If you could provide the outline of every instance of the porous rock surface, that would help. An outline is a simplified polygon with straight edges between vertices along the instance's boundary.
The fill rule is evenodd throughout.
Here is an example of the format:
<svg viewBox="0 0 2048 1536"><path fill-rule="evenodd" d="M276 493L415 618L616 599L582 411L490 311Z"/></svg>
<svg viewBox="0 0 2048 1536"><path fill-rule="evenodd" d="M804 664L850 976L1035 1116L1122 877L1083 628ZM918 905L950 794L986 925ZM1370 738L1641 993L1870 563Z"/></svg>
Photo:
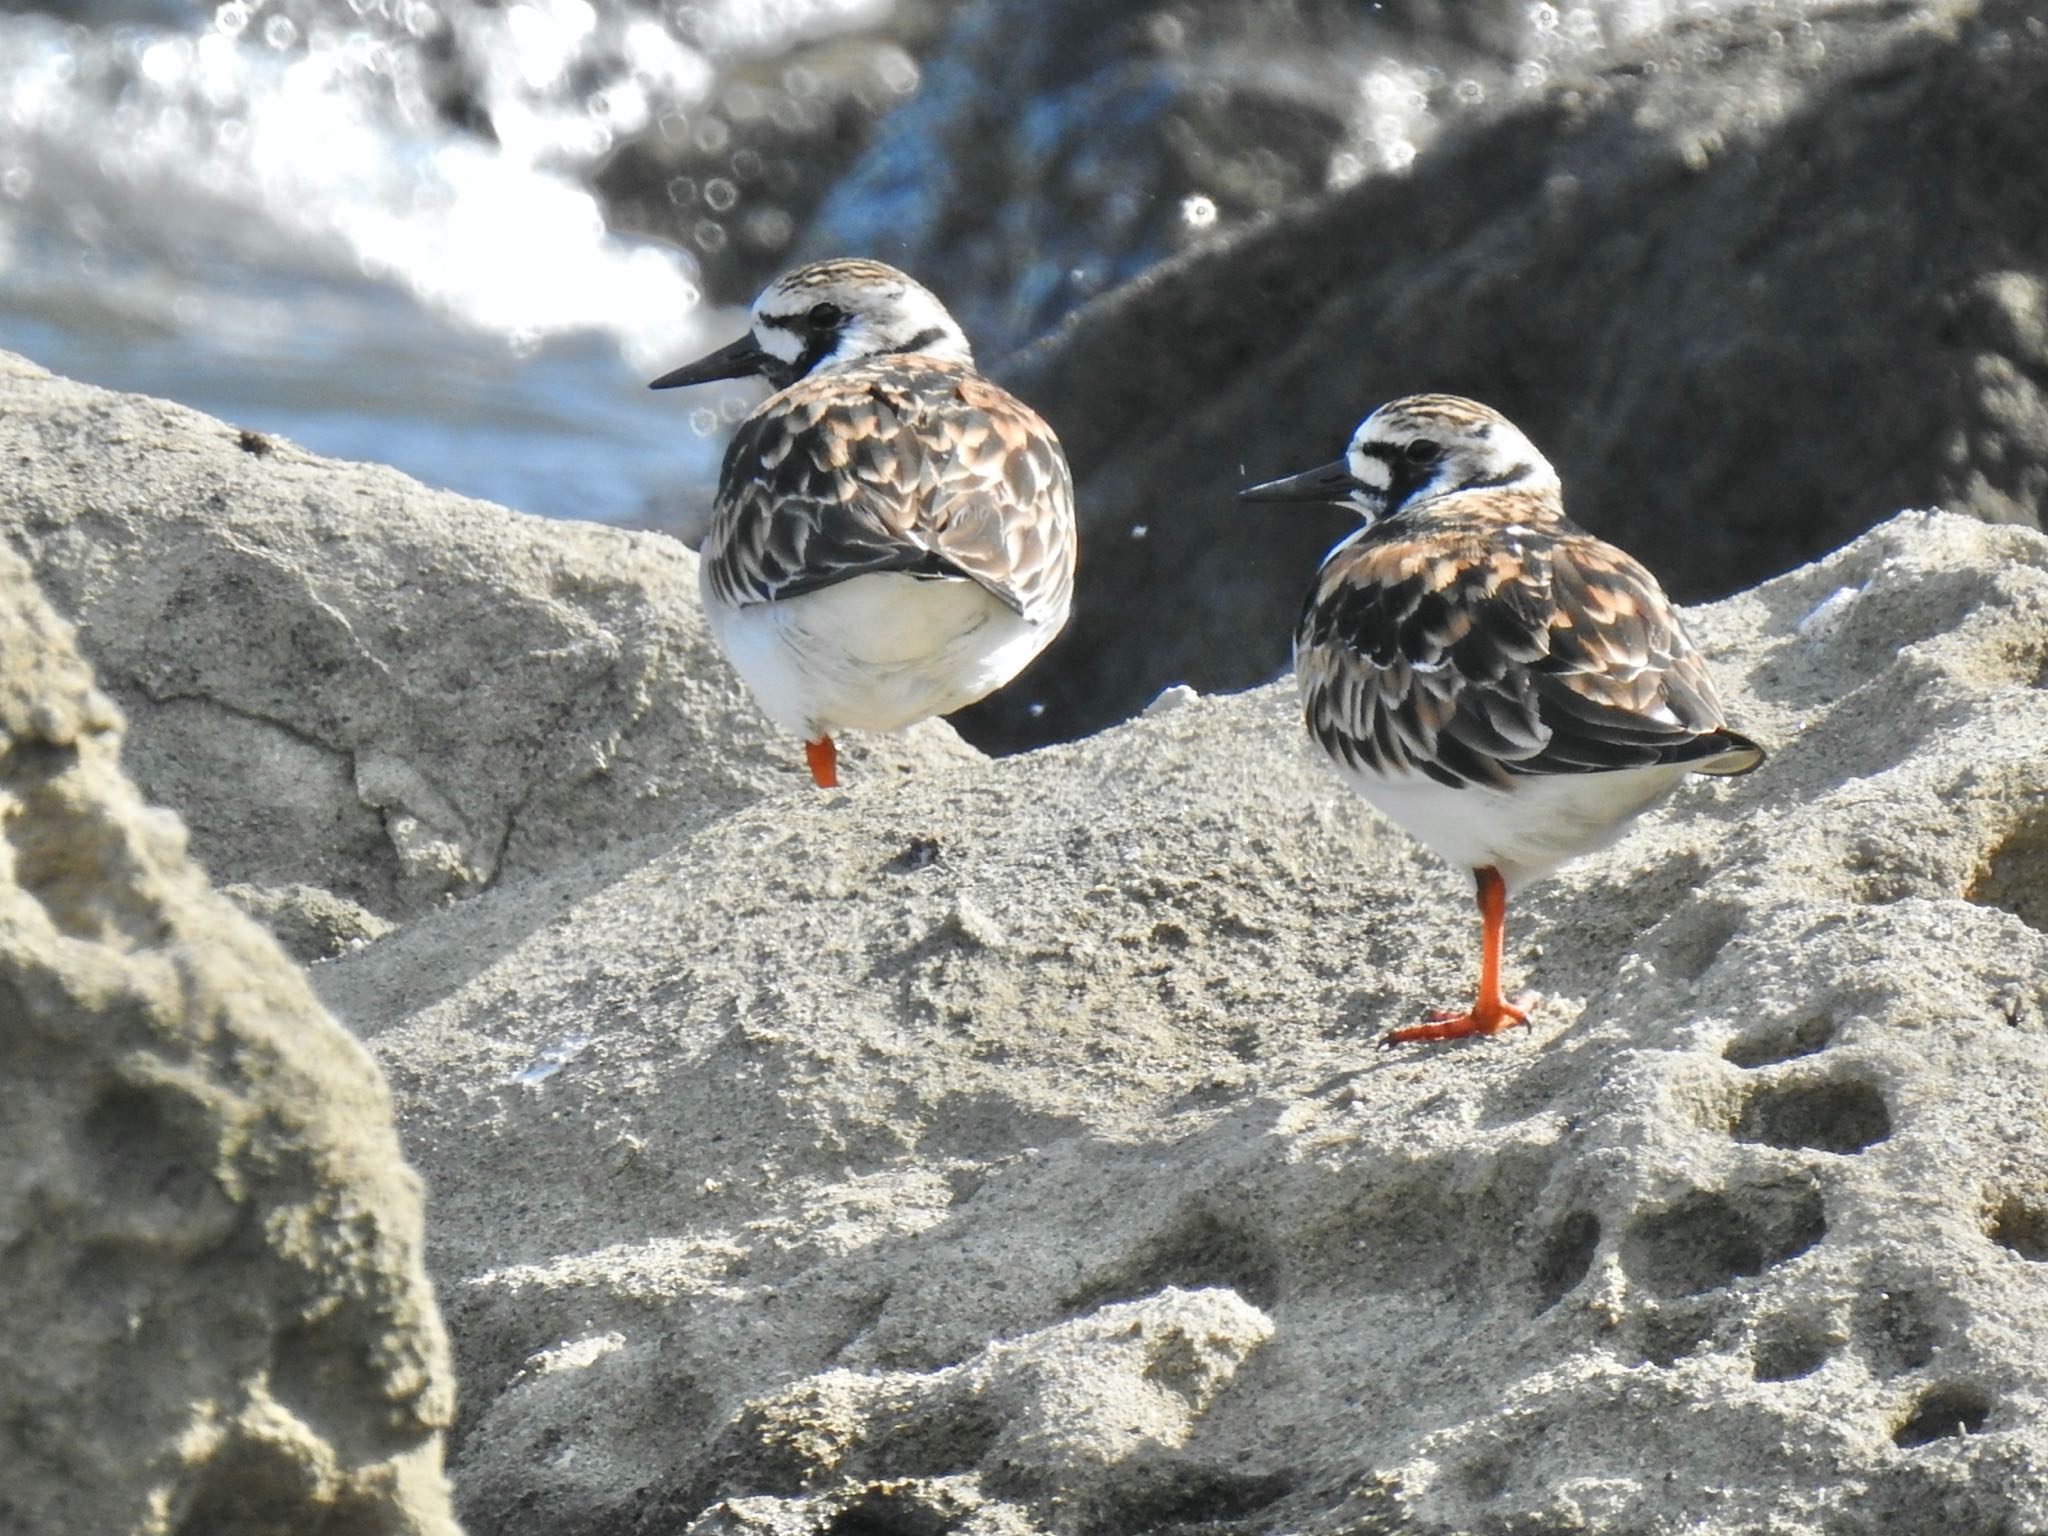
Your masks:
<svg viewBox="0 0 2048 1536"><path fill-rule="evenodd" d="M1533 1030L1466 1045L1376 1052L1380 1032L1468 994L1477 944L1467 884L1373 817L1302 747L1289 685L1183 700L1080 744L763 797L692 825L635 866L557 899L541 877L434 912L316 972L329 1003L373 1042L435 1196L434 1258L466 1385L454 1475L472 1527L586 1533L1386 1533L1853 1533L2048 1529L2048 622L2048 539L1952 515L1908 513L1825 560L1694 615L1737 722L1774 748L1755 775L1692 785L1618 845L1519 899L1510 914L1510 979L1543 993ZM450 986L445 957L475 948L494 957Z"/></svg>
<svg viewBox="0 0 2048 1536"><path fill-rule="evenodd" d="M1932 505L2040 527L2048 466L2048 134L2048 17L2033 0L1930 0L1826 5L1771 1L1675 18L1636 44L1565 61L1446 124L1403 174L1377 174L1290 207L1263 227L1157 267L1095 303L1001 376L1059 432L1075 470L1084 546L1072 626L1036 669L1028 695L998 694L962 722L971 739L995 746L1076 737L1127 716L1167 684L1240 689L1283 668L1305 568L1348 527L1344 513L1237 505L1235 487L1330 462L1371 407L1411 391L1448 390L1478 397L1513 418L1560 468L1574 517L1645 559L1682 601L1721 596L1838 546L1900 507Z"/></svg>
<svg viewBox="0 0 2048 1536"><path fill-rule="evenodd" d="M206 887L175 816L145 805L119 770L120 720L13 552L0 548L0 1287L0 1531L157 1536L455 1536L441 1449L453 1413L450 1357L423 1266L420 1185L401 1160L387 1090L365 1050L321 1009L303 975L252 922Z"/></svg>
<svg viewBox="0 0 2048 1536"><path fill-rule="evenodd" d="M94 390L0 352L0 537L23 553L130 724L125 762L146 798L178 809L209 872L306 959L337 951L451 898L571 862L585 868L594 852L737 806L802 773L800 750L763 723L709 643L695 592L695 563L669 539L528 517L424 486L386 467L337 463L160 400ZM942 726L867 747L896 768L968 750Z"/></svg>
<svg viewBox="0 0 2048 1536"><path fill-rule="evenodd" d="M9 540L30 551L145 719L199 696L214 727L258 744L281 700L343 761L443 762L434 783L533 852L444 887L403 885L393 832L349 857L315 835L255 841L227 814L195 817L199 857L254 883L272 921L350 898L386 925L311 972L326 1004L371 1045L432 1198L429 1248L464 1386L449 1458L460 1510L475 1531L1092 1536L1202 1532L1418 1535L1677 1531L1785 1536L2048 1528L2048 567L2048 539L1951 514L1904 513L1834 556L1694 615L1737 722L1774 748L1757 774L1691 785L1620 844L1519 899L1510 915L1510 979L1544 993L1534 1028L1495 1041L1377 1053L1378 1034L1468 992L1476 942L1467 886L1359 805L1303 745L1288 683L1219 699L1169 695L1143 718L1080 743L990 762L944 743L850 761L844 792L815 792L743 704L694 629L692 558L641 536L539 525L372 471L242 447L231 427L14 370L8 377ZM307 779L251 753L251 806L289 805ZM260 603L210 574L254 548L273 559ZM169 801L206 790L166 733L153 761ZM334 1378L302 1364L284 1372L293 1404ZM378 645L315 644L340 615ZM232 605L252 643L191 613ZM552 806L529 842L513 806ZM325 802L352 814L353 771Z"/></svg>

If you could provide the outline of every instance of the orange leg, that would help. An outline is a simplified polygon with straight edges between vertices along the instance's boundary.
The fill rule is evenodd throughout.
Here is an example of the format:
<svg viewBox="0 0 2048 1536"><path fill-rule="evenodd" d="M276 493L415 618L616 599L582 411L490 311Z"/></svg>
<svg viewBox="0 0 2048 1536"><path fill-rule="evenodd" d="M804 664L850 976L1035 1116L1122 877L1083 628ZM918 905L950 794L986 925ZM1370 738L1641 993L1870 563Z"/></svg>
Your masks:
<svg viewBox="0 0 2048 1536"><path fill-rule="evenodd" d="M1448 1010L1431 1013L1423 1024L1393 1030L1382 1038L1381 1046L1495 1034L1515 1024L1529 1024L1528 1014L1501 996L1500 977L1505 928L1506 884L1497 869L1487 867L1475 870L1478 903L1482 920L1482 961L1477 995L1471 1009L1462 1015Z"/></svg>
<svg viewBox="0 0 2048 1536"><path fill-rule="evenodd" d="M828 734L814 740L805 743L806 760L815 784L822 788L838 788L836 744Z"/></svg>

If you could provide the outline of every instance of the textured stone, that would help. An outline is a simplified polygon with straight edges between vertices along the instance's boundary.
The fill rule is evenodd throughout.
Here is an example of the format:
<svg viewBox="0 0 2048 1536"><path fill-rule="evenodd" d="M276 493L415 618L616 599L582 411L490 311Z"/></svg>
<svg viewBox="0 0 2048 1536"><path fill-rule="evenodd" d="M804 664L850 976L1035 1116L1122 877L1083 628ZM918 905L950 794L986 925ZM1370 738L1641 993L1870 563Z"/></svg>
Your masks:
<svg viewBox="0 0 2048 1536"><path fill-rule="evenodd" d="M651 669L639 713L512 711L569 763L640 718L700 745L661 798L558 789L592 829L625 815L630 839L566 836L457 903L321 905L319 991L388 1073L407 1150L434 1192L430 1246L464 1384L451 1476L474 1530L1043 1536L1218 1528L1308 1536L1492 1536L1545 1531L1800 1536L2048 1528L2048 1024L2048 538L1951 514L1906 513L1830 557L1691 615L1738 724L1773 748L1756 775L1691 785L1615 847L1519 898L1509 918L1508 980L1544 993L1533 1030L1460 1046L1377 1053L1380 1032L1468 993L1477 941L1468 885L1372 816L1305 747L1290 686L1188 697L1086 741L995 762L939 749L825 795L804 784L724 683L724 716L690 703L698 673ZM222 631L180 618L150 665L210 669L251 696L321 700L321 613L366 633L408 611L419 641L358 672L346 790L415 807L421 859L451 823L428 801L485 804L489 780L423 769L464 737L400 701L466 640L407 586L482 529L538 562L555 533L390 481L414 528L402 570L359 561L350 610L298 574L389 522L386 503L292 542L258 646L224 661ZM255 1169L182 1151L200 1110L90 1112L10 1062L0 1086L61 1127L140 1124L179 1155L31 1164L131 1192L162 1259L123 1301L168 1296L181 1325L266 1293L219 1284L192 1295L176 1256L217 1241L238 1184L160 1178L165 1163L270 1177L283 1116L253 1122ZM77 592L185 590L144 581L145 514L78 527L109 492L80 454L19 494L40 511L17 535ZM290 1486L273 1399L301 1419L343 1373L299 1362L228 1402L236 1457L210 1490ZM437 578L450 613L505 612L497 650L523 658L568 627L510 555ZM692 565L679 551L639 575L639 537L590 528L561 535L616 581L604 612L688 625ZM157 929L54 872L109 842L28 832L12 847L44 910ZM112 713L49 687L1 719L59 743ZM373 1349L368 1369L421 1385L392 1410L419 1451L445 1406L434 1375ZM235 486L244 519L281 485L356 483L277 448ZM347 892L353 857L396 868L396 844L353 855L319 843L292 856ZM108 1047L127 981L95 960L91 1048ZM147 404L78 392L60 420L147 422ZM325 1360L250 1330L207 1362ZM194 834L201 859L230 865L242 830L223 813ZM133 618L113 601L79 604L116 658ZM193 1073L269 1070L272 1053L211 1049ZM110 1421L67 1451L136 1465ZM70 1194L6 1219L43 1242ZM44 796L55 757L0 759ZM202 592L216 563L191 532L182 567ZM325 1082L306 1115L348 1115L357 1099ZM286 799L283 773L254 777L256 806ZM170 452L211 428L175 412Z"/></svg>
<svg viewBox="0 0 2048 1536"><path fill-rule="evenodd" d="M82 648L131 722L126 763L146 796L178 807L209 869L310 959L439 903L726 811L803 772L800 749L761 721L707 637L696 598L694 561L669 538L536 519L425 487L389 469L328 461L162 401L93 390L0 353L0 536L27 555L54 606L80 626ZM851 742L850 778L966 751L943 725L903 738Z"/></svg>
<svg viewBox="0 0 2048 1536"><path fill-rule="evenodd" d="M386 1086L365 1051L324 1013L298 971L258 928L205 885L176 816L144 805L119 770L120 720L14 553L0 548L0 1126L0 1529L203 1536L455 1536L440 1462L454 1397L446 1342L422 1265L420 1186L400 1157Z"/></svg>
<svg viewBox="0 0 2048 1536"><path fill-rule="evenodd" d="M1468 886L1376 819L1304 748L1289 686L1187 700L1080 744L739 808L596 891L549 904L545 879L482 895L322 968L322 987L392 1073L408 1144L437 1189L435 1248L468 1388L457 1485L477 1529L537 1518L563 1530L1101 1532L1193 1528L1356 1533L1985 1530L2048 1526L2048 1239L2048 862L2048 541L2029 531L1916 512L1835 555L1693 616L1739 724L1774 747L1752 777L1694 784L1614 849L1535 889L1510 912L1509 978L1545 994L1533 1031L1461 1047L1375 1052L1378 1033L1468 992L1477 942ZM1150 1428L1110 1321L1193 1304L1233 1317L1232 1370L1211 1369L1165 1435ZM1059 1341L1071 1362L1021 1392L994 1367ZM476 945L496 958L450 986L444 957Z"/></svg>
<svg viewBox="0 0 2048 1536"><path fill-rule="evenodd" d="M727 1482L782 1488L790 1496L781 1511L755 1495L709 1511L692 1529L717 1530L739 1516L803 1521L813 1528L877 1500L942 1516L951 1502L975 1509L987 1495L1055 1503L1069 1520L1089 1524L1129 1502L1132 1487L1154 1478L1176 1481L1176 1453L1245 1359L1272 1336L1271 1322L1229 1290L1186 1292L1169 1286L1155 1296L1106 1308L1013 1340L995 1342L960 1364L929 1372L827 1371L745 1404L729 1426L720 1453ZM978 1440L972 1458L984 1469L963 1486L951 1474L963 1461L964 1441ZM803 1489L822 1482L833 1489L821 1498L804 1498Z"/></svg>

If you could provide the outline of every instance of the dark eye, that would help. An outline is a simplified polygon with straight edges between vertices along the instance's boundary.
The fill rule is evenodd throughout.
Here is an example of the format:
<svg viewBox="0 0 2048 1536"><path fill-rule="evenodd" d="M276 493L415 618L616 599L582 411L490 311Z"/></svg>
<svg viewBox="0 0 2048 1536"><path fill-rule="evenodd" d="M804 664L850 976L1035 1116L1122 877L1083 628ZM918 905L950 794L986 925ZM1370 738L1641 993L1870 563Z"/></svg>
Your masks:
<svg viewBox="0 0 2048 1536"><path fill-rule="evenodd" d="M828 301L818 303L811 308L806 317L807 324L814 328L823 329L835 327L844 319L844 311L837 305Z"/></svg>
<svg viewBox="0 0 2048 1536"><path fill-rule="evenodd" d="M1411 464L1424 465L1436 462L1442 455L1443 450L1440 444L1431 439L1415 439L1405 446L1404 456Z"/></svg>

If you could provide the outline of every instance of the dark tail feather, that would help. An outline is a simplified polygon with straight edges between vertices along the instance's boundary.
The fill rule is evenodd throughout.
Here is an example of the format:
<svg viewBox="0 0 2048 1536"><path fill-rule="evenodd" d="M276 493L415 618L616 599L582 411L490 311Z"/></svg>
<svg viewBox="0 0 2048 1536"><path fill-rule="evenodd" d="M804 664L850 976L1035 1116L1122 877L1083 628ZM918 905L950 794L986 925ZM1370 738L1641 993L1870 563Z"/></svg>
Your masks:
<svg viewBox="0 0 2048 1536"><path fill-rule="evenodd" d="M1690 743L1685 757L1692 771L1719 776L1734 776L1748 773L1765 761L1767 755L1764 747L1742 734L1723 727L1703 734Z"/></svg>

